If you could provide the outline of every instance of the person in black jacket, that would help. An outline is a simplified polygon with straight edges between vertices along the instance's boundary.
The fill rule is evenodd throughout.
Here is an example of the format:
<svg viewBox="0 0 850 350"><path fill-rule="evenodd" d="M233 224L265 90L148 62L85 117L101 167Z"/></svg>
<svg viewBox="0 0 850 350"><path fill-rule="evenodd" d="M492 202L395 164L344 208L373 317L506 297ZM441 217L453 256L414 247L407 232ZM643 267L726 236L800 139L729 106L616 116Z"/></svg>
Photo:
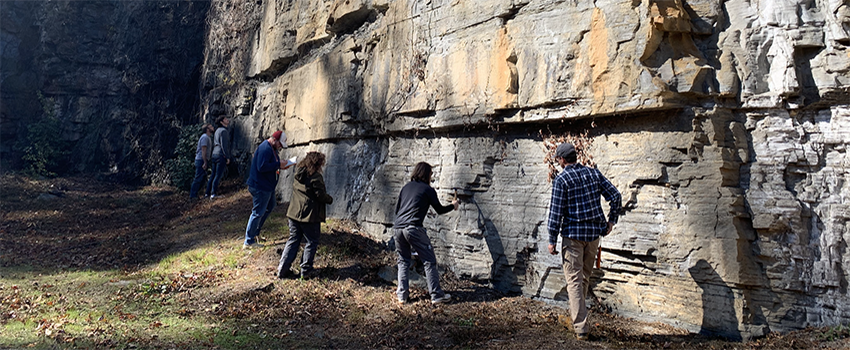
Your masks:
<svg viewBox="0 0 850 350"><path fill-rule="evenodd" d="M435 254L423 223L429 207L433 207L438 214L443 214L458 209L458 201L454 200L450 206L443 206L438 199L436 191L430 186L432 167L427 163L421 162L416 164L411 175L411 181L402 188L397 204L393 232L398 265L398 288L397 292L398 302L402 304L408 302L409 292L408 272L411 262L411 248L415 251L424 264L427 282L432 304L444 303L451 300L450 294L444 292L440 286Z"/></svg>
<svg viewBox="0 0 850 350"><path fill-rule="evenodd" d="M278 278L286 278L293 275L290 269L298 251L302 238L306 238L306 243L302 257L301 270L301 278L307 278L312 274L314 259L319 242L320 226L326 219L326 205L333 203L333 198L327 193L322 173L322 168L325 162L324 154L317 152L308 152L303 160L296 165L291 199L287 214L289 221L290 236L282 253L277 271Z"/></svg>

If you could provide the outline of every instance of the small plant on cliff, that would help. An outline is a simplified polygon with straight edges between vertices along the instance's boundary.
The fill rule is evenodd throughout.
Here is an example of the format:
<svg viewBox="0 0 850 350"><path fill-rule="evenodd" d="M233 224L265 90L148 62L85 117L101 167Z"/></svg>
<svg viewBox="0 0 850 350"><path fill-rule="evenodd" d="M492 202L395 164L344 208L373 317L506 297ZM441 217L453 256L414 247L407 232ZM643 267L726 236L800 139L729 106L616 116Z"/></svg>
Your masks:
<svg viewBox="0 0 850 350"><path fill-rule="evenodd" d="M62 163L69 153L67 142L63 141L61 133L61 123L53 109L54 102L52 98L46 98L39 92L38 97L42 107L42 118L26 126L25 134L19 146L23 154L22 159L24 163L24 172L31 176L38 176L53 177L62 172Z"/></svg>
<svg viewBox="0 0 850 350"><path fill-rule="evenodd" d="M182 190L189 190L194 177L195 167L194 162L197 143L202 131L202 124L194 124L182 127L173 158L166 161L166 167L172 185Z"/></svg>
<svg viewBox="0 0 850 350"><path fill-rule="evenodd" d="M850 326L847 326L840 324L837 326L827 328L826 332L822 333L820 339L826 341L835 341L843 339L850 337Z"/></svg>
<svg viewBox="0 0 850 350"><path fill-rule="evenodd" d="M549 171L548 178L550 182L557 176L558 172L556 165L555 155L555 151L558 145L565 142L569 142L573 144L576 150L578 163L590 167L595 167L596 165L592 155L589 151L593 143L593 139L589 137L586 130L582 133L575 135L568 133L561 135L557 135L549 134L547 137L542 130L538 132L543 140L544 146L546 150L546 155L543 160L548 164Z"/></svg>

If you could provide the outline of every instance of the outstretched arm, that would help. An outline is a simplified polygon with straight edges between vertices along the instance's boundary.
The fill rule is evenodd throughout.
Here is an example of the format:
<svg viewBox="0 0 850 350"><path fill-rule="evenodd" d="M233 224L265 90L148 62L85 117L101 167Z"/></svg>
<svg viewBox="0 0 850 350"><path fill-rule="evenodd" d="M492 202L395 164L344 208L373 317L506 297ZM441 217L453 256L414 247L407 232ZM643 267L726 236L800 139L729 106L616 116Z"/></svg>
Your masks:
<svg viewBox="0 0 850 350"><path fill-rule="evenodd" d="M442 214L447 213L455 209L457 209L458 205L456 200L452 202L452 205L444 206L441 204L437 196L436 191L432 188L430 188L427 193L429 203L435 210L438 214Z"/></svg>

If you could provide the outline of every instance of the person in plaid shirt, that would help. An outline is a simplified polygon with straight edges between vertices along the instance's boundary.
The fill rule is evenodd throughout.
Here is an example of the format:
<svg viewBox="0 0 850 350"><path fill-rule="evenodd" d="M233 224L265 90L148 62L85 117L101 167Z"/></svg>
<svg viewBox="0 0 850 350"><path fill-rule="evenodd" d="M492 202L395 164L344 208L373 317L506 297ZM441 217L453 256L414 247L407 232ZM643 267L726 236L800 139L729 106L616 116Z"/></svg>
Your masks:
<svg viewBox="0 0 850 350"><path fill-rule="evenodd" d="M577 163L577 156L574 146L569 143L562 143L556 148L555 159L564 170L553 180L553 186L548 223L549 237L548 249L550 254L558 254L555 248L558 236L562 236L561 254L569 299L571 318L578 340L587 340L590 326L587 322L587 310L585 302L589 284L589 280L599 244L599 237L607 235L617 222L621 207L621 194L596 168L589 168ZM601 206L600 195L609 202L610 208L607 221Z"/></svg>

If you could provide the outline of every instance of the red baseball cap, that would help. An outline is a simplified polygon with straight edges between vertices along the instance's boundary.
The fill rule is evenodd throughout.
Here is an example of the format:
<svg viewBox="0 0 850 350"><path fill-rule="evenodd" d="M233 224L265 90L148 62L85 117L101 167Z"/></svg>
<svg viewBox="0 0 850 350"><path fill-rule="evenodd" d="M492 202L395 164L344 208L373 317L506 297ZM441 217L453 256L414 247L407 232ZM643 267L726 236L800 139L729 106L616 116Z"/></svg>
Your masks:
<svg viewBox="0 0 850 350"><path fill-rule="evenodd" d="M273 133L272 138L279 142L280 143L282 147L286 147L286 136L284 132L278 130Z"/></svg>

